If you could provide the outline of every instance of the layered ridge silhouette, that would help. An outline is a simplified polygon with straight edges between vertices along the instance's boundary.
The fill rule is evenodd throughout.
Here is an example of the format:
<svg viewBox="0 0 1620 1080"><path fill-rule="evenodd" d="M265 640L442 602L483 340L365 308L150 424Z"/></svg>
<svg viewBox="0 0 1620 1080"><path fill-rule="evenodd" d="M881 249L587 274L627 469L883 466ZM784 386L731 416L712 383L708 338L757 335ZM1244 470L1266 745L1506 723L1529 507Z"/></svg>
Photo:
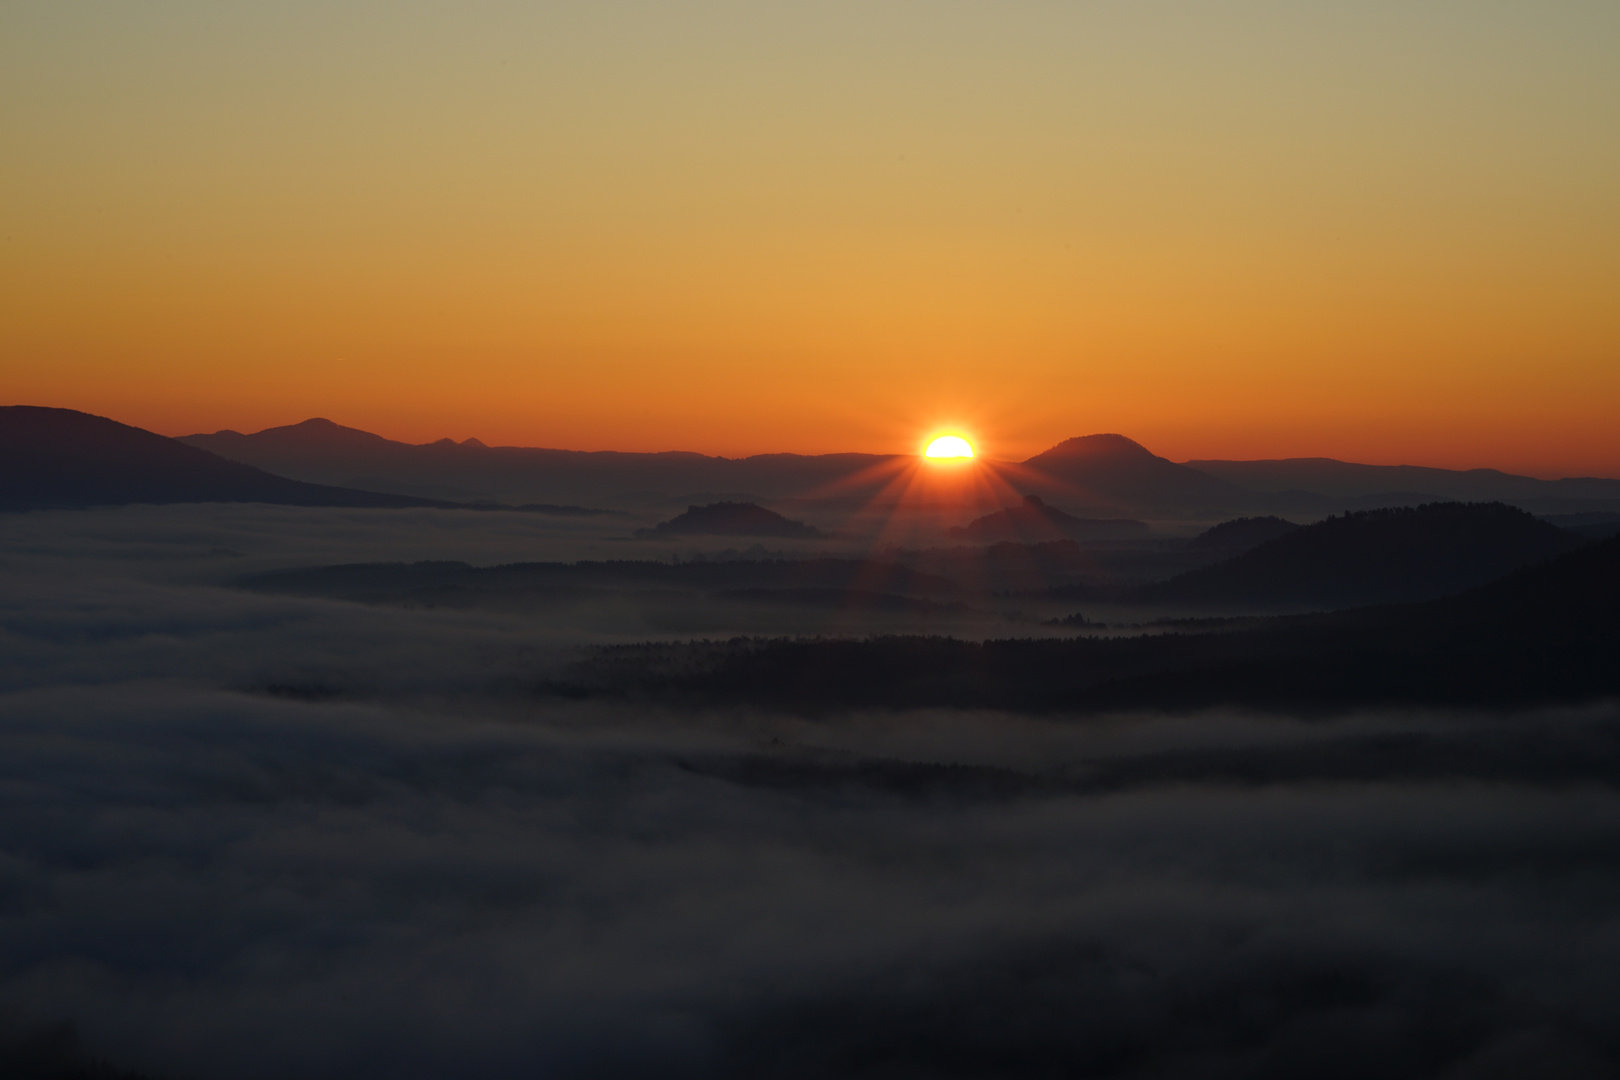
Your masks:
<svg viewBox="0 0 1620 1080"><path fill-rule="evenodd" d="M1243 461L1196 458L1185 463L1199 471L1250 490L1273 494L1304 492L1336 498L1360 498L1395 492L1426 493L1433 500L1477 501L1606 502L1620 500L1620 480L1601 478L1572 478L1545 480L1506 473L1495 469L1452 470L1411 465L1383 466L1352 463L1328 458L1295 458Z"/></svg>
<svg viewBox="0 0 1620 1080"><path fill-rule="evenodd" d="M1245 550L1293 531L1301 526L1276 516L1265 516L1233 519L1214 526L1200 534L1188 543L1190 548L1226 552Z"/></svg>
<svg viewBox="0 0 1620 1080"><path fill-rule="evenodd" d="M1211 559L1307 532L1276 521L1229 521L1194 539L883 548L869 559L706 558L593 534L504 516L201 508L150 513L7 514L4 677L8 866L18 956L10 998L83 1023L85 1051L50 1028L0 1033L0 1074L106 1075L97 1054L168 1077L528 1075L572 1067L602 1075L1222 1075L1260 1061L1271 1075L1427 1076L1607 1074L1616 1055L1607 928L1620 869L1616 692L1620 559L1614 545L1581 548L1446 599L1312 616L1187 621L1191 633L1080 637L1037 622L1021 589L1122 571L1131 559ZM1489 547L1530 520L1512 509L1435 507L1414 516L1460 515L1440 552ZM633 595L716 617L701 633L640 620ZM471 564L602 550L662 553L664 561ZM1374 551L1387 515L1357 515L1342 547ZM975 640L867 635L898 627L960 627ZM798 639L737 637L737 617ZM195 557L214 543L240 546L220 559Z"/></svg>
<svg viewBox="0 0 1620 1080"><path fill-rule="evenodd" d="M1130 519L1089 519L1076 517L1046 503L1038 495L1027 495L1021 503L979 518L961 527L950 529L947 534L954 539L976 542L993 542L1010 541L1027 543L1064 539L1114 539L1147 535L1149 528L1145 523Z"/></svg>
<svg viewBox="0 0 1620 1080"><path fill-rule="evenodd" d="M72 410L11 405L0 416L0 445L13 467L1 495L9 506L76 505L126 501L254 500L312 505L405 506L500 503L556 512L588 512L581 502L732 492L727 502L789 497L832 497L861 504L880 497L896 472L915 461L910 455L838 454L770 454L734 459L685 452L633 453L488 446L476 439L409 445L319 419L245 435L231 431L172 439ZM1323 513L1352 508L1412 505L1452 498L1501 500L1543 513L1598 515L1620 511L1620 480L1581 478L1547 481L1495 472L1356 465L1324 459L1176 464L1119 434L1072 438L1021 463L993 464L1012 491L1044 500L1045 511L1014 504L1003 518L964 526L979 541L1102 537L1128 528L1122 515L1215 516L1223 514ZM1114 516L1082 526L1058 517L1055 504ZM210 456L186 456L171 449L179 444ZM255 471L231 470L227 462Z"/></svg>
<svg viewBox="0 0 1620 1080"><path fill-rule="evenodd" d="M692 493L734 493L745 500L802 496L835 488L843 499L869 499L881 493L893 468L912 459L907 455L852 454L766 454L734 459L685 452L637 453L489 446L477 439L411 444L394 441L320 418L248 434L228 430L182 437L182 441L230 459L303 480L454 500L589 501L638 495L682 496ZM1313 514L1449 500L1504 501L1543 513L1620 511L1620 480L1590 479L1541 480L1494 471L1372 466L1321 459L1248 462L1206 460L1176 464L1119 433L1071 438L1008 469L1005 478L1014 491L1090 512L1145 514Z"/></svg>
<svg viewBox="0 0 1620 1080"><path fill-rule="evenodd" d="M734 460L681 451L641 453L488 446L475 439L417 444L401 443L319 418L249 434L227 431L181 437L182 441L232 459L304 479L466 499L487 498L506 500L594 500L644 494L737 493L762 498L799 494L867 472L896 460L892 455L852 454L807 455L769 454ZM851 491L851 496L871 496L881 489L887 478Z"/></svg>
<svg viewBox="0 0 1620 1080"><path fill-rule="evenodd" d="M816 539L824 535L820 530L752 503L721 502L700 506L690 506L687 511L650 529L638 530L638 535L660 537L695 536L720 536L801 539Z"/></svg>
<svg viewBox="0 0 1620 1080"><path fill-rule="evenodd" d="M766 454L734 459L685 452L637 453L488 446L475 439L415 444L396 442L320 418L248 435L232 431L186 436L182 441L230 458L303 479L454 498L597 500L635 495L710 492L749 493L744 500L800 496L836 489L841 498L867 500L880 495L896 468L915 460L909 455L841 454L810 455ZM1090 509L1190 512L1269 508L1273 499L1166 460L1122 435L1096 435L1071 439L1010 469L1005 479L1015 491Z"/></svg>
<svg viewBox="0 0 1620 1080"><path fill-rule="evenodd" d="M1581 548L1454 597L1315 616L1278 617L1233 632L1108 638L967 641L938 637L884 637L865 640L778 640L743 642L696 652L681 646L608 649L572 670L569 686L579 696L638 697L670 703L706 706L725 702L813 712L831 709L943 707L1074 713L1143 709L1194 709L1226 705L1305 712L1388 705L1507 707L1591 701L1620 691L1620 542L1620 536Z"/></svg>
<svg viewBox="0 0 1620 1080"><path fill-rule="evenodd" d="M308 483L281 477L145 430L73 410L26 406L0 407L0 509L94 506L129 503L252 502L307 506L399 508L450 505L433 500Z"/></svg>
<svg viewBox="0 0 1620 1080"><path fill-rule="evenodd" d="M476 439L415 444L396 442L320 418L250 434L228 431L187 436L181 440L220 455L309 480L456 498L547 499L599 499L639 494L672 495L685 492L739 492L758 498L802 496L835 487L843 498L869 499L881 494L895 465L914 460L908 455L840 454L813 455L767 454L734 459L684 452L636 453L488 446ZM1270 508L1274 499L1166 460L1122 435L1094 435L1071 439L1014 467L1006 477L1013 490L1094 509L1188 512Z"/></svg>
<svg viewBox="0 0 1620 1080"><path fill-rule="evenodd" d="M1303 605L1338 607L1431 599L1490 581L1520 566L1552 557L1578 545L1581 539L1518 509L1501 504L1436 503L1414 508L1390 508L1335 516L1302 528L1290 529L1228 560L1134 590L1130 598L1139 602L1193 604L1221 607ZM1236 521L1217 528L1236 528Z"/></svg>
<svg viewBox="0 0 1620 1080"><path fill-rule="evenodd" d="M1117 506L1158 508L1250 507L1265 505L1265 498L1237 485L1165 459L1121 434L1096 434L1069 439L1022 463L1028 472L1019 478L1032 492L1086 506L1105 507Z"/></svg>

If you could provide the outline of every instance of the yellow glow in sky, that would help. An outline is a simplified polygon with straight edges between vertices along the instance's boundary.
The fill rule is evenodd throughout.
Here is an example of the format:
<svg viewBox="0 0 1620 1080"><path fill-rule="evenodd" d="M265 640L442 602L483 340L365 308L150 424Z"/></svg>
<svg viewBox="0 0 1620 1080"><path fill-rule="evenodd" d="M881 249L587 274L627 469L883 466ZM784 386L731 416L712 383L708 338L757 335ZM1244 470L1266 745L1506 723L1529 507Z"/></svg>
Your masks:
<svg viewBox="0 0 1620 1080"><path fill-rule="evenodd" d="M973 447L965 438L953 435L943 435L930 440L924 452L924 456L931 459L970 459L975 456Z"/></svg>
<svg viewBox="0 0 1620 1080"><path fill-rule="evenodd" d="M1620 63L1620 5L1610 0L1137 3L687 0L386 5L339 0L249 4L164 0L148 4L0 4L0 399L81 408L171 434L287 423L318 415L408 441L475 436L491 443L627 450L907 452L939 416L960 417L999 458L1022 458L1079 433L1119 431L1172 458L1310 456L1568 473L1620 472Z"/></svg>

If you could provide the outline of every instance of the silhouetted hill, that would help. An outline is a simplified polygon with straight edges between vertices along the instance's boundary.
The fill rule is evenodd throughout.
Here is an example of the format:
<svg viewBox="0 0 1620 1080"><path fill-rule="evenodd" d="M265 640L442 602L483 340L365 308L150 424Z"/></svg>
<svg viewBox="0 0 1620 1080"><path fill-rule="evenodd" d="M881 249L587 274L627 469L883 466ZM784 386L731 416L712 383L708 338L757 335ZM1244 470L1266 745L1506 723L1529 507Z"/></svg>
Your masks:
<svg viewBox="0 0 1620 1080"><path fill-rule="evenodd" d="M1009 542L1032 543L1064 539L1082 540L1119 538L1146 535L1150 529L1143 522L1127 519L1086 519L1075 517L1045 503L1039 496L1027 495L1022 503L979 518L962 527L949 529L949 535L954 539L976 542Z"/></svg>
<svg viewBox="0 0 1620 1080"><path fill-rule="evenodd" d="M1620 513L1606 512L1588 512L1571 514L1545 515L1543 519L1556 526L1587 539L1604 539L1620 533Z"/></svg>
<svg viewBox="0 0 1620 1080"><path fill-rule="evenodd" d="M1545 703L1585 701L1620 693L1620 565L1620 537L1580 547L1455 596L1419 603L1359 609L1325 616L1286 617L1269 621L1258 631L1226 635L1232 642L1219 645L1220 661L1202 658L1176 675L1123 681L1109 692L1119 701L1150 693L1168 706L1225 701L1310 709L1389 704L1456 705L1513 708Z"/></svg>
<svg viewBox="0 0 1620 1080"><path fill-rule="evenodd" d="M508 501L592 501L643 494L689 492L751 492L765 499L828 493L851 499L870 499L887 487L897 470L913 462L909 455L838 454L818 455L768 454L732 459L682 452L632 453L487 446L475 439L409 445L318 419L247 435L232 431L183 437L185 442L229 458L300 479L465 500L492 498ZM1072 439L1009 470L1009 480L1023 492L1082 506L1188 512L1270 508L1267 498L1154 455L1122 435L1096 435Z"/></svg>
<svg viewBox="0 0 1620 1080"><path fill-rule="evenodd" d="M1600 650L1602 641L1620 634L1620 536L1589 543L1548 562L1521 568L1503 578L1450 598L1408 608L1388 608L1370 613L1351 613L1339 620L1346 626L1409 626L1408 641L1416 644L1438 633L1461 640L1519 642L1534 645L1538 651L1568 647L1573 638L1586 640L1580 651ZM1620 679L1620 665L1614 665L1613 674Z"/></svg>
<svg viewBox="0 0 1620 1080"><path fill-rule="evenodd" d="M1013 480L1017 486L1086 506L1189 510L1204 508L1238 508L1263 505L1266 499L1229 482L1157 456L1139 444L1118 434L1099 434L1070 439L1022 463L1025 471Z"/></svg>
<svg viewBox="0 0 1620 1080"><path fill-rule="evenodd" d="M341 425L324 418L312 418L296 424L269 428L250 436L227 430L219 432L212 436L189 436L182 439L193 444L205 440L216 442L222 446L257 447L267 451L272 449L288 455L328 456L338 452L366 454L385 453L396 444L382 437L362 430ZM439 445L448 444L451 440L443 440Z"/></svg>
<svg viewBox="0 0 1620 1080"><path fill-rule="evenodd" d="M834 494L851 499L870 499L883 489L910 455L837 454L819 455L769 454L733 459L683 452L633 453L488 446L476 439L409 445L319 418L250 434L228 431L182 437L181 441L226 458L299 480L457 501L592 502L621 497L661 497L683 492L747 492L763 498ZM1293 459L1277 462L1195 461L1178 465L1117 434L1073 438L1019 465L1006 466L1008 480L1021 491L1065 504L1115 512L1312 514L1449 499L1496 499L1526 505L1544 514L1620 508L1620 480L1538 480L1495 472L1356 465L1324 459Z"/></svg>
<svg viewBox="0 0 1620 1080"><path fill-rule="evenodd" d="M869 498L893 478L880 468L898 461L894 456L863 454L796 455L770 454L734 459L684 452L638 453L488 446L476 439L409 444L317 419L249 434L227 431L182 437L183 442L235 460L307 481L351 485L456 500L494 499L512 502L594 502L619 497L662 497L684 492L749 492L765 498L798 495L837 484L839 495ZM849 480L866 472L874 475L851 485Z"/></svg>
<svg viewBox="0 0 1620 1080"><path fill-rule="evenodd" d="M305 506L404 507L449 505L429 500L305 483L277 476L139 428L73 410L25 406L0 407L0 509L18 509L144 503L213 502L257 502Z"/></svg>
<svg viewBox="0 0 1620 1080"><path fill-rule="evenodd" d="M809 525L789 519L775 512L751 503L720 502L702 506L690 506L687 511L673 519L658 524L651 529L638 530L638 535L658 536L701 535L814 539L823 535L820 531Z"/></svg>
<svg viewBox="0 0 1620 1080"><path fill-rule="evenodd" d="M1246 550L1296 530L1301 526L1277 516L1240 518L1221 523L1200 534L1188 543L1189 548L1233 552Z"/></svg>
<svg viewBox="0 0 1620 1080"><path fill-rule="evenodd" d="M1437 503L1415 508L1395 508L1346 514L1291 531L1229 560L1138 589L1132 596L1137 601L1252 608L1313 606L1344 607L1426 599L1458 592L1502 575L1522 565L1552 557L1577 545L1580 539L1505 504Z"/></svg>
<svg viewBox="0 0 1620 1080"><path fill-rule="evenodd" d="M563 685L573 694L636 695L701 706L726 702L815 711L867 707L950 707L1072 712L1236 706L1306 712L1388 705L1518 708L1538 704L1588 701L1620 692L1620 540L1612 537L1457 596L1420 603L1259 620L1256 628L1217 633L971 642L947 638L888 637L865 640L742 640L723 647L653 646L605 650L575 668Z"/></svg>
<svg viewBox="0 0 1620 1080"><path fill-rule="evenodd" d="M1620 479L1572 478L1548 481L1489 469L1453 470L1409 465L1381 466L1352 463L1326 458L1295 458L1251 461L1188 460L1189 467L1252 490L1269 493L1309 492L1337 499L1355 499L1407 493L1407 497L1429 496L1429 500L1492 501L1545 505L1550 513L1555 503L1620 502Z"/></svg>

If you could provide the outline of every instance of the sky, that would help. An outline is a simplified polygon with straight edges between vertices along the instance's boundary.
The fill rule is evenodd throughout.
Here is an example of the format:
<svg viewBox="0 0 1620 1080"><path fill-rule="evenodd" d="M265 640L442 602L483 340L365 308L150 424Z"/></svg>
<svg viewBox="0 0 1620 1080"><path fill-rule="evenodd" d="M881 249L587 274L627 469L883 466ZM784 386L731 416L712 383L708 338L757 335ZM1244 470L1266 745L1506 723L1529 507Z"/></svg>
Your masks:
<svg viewBox="0 0 1620 1080"><path fill-rule="evenodd" d="M296 422L315 414L410 442L475 436L494 444L726 453L914 450L936 428L968 431L992 457L1022 458L1073 434L1119 431L1174 459L1301 456L1620 477L1620 7L1607 0L1319 3L886 0L791 2L401 3L8 3L0 19L0 398L83 409L172 435Z"/></svg>

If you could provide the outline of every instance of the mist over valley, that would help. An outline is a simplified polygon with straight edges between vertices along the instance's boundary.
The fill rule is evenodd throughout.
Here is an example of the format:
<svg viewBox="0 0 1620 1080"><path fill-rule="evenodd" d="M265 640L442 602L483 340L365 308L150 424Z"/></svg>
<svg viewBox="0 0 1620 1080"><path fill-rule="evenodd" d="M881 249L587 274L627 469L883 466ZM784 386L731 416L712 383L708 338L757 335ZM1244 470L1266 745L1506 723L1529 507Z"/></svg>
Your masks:
<svg viewBox="0 0 1620 1080"><path fill-rule="evenodd" d="M1502 503L1428 502L1403 508L1209 518L1115 486L1106 518L1009 468L1003 495L933 489L750 496L721 465L657 488L509 488L503 506L392 493L404 506L263 487L184 489L202 460L148 452L137 484L82 447L71 470L10 429L13 510L0 515L0 736L5 766L0 1056L10 1075L190 1077L697 1076L1606 1076L1619 1060L1614 916L1620 853L1620 553L1600 509L1566 525Z"/></svg>
<svg viewBox="0 0 1620 1080"><path fill-rule="evenodd" d="M1589 0L1432 4L750 2L416 3L0 4L0 1080L1610 1080L1620 1076L1620 117L1620 4Z"/></svg>

